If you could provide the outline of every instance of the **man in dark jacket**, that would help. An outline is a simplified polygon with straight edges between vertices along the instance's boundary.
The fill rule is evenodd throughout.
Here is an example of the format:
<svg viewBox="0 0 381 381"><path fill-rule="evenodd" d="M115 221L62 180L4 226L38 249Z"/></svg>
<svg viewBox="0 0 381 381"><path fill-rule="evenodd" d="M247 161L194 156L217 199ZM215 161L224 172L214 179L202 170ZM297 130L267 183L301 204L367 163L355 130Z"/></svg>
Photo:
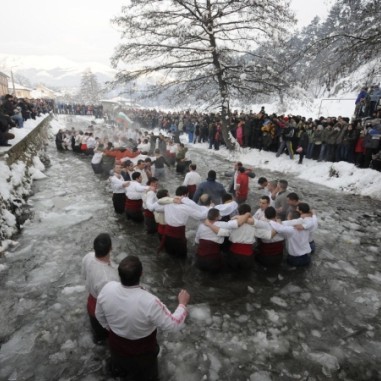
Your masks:
<svg viewBox="0 0 381 381"><path fill-rule="evenodd" d="M216 172L213 170L209 170L207 180L199 184L193 197L193 201L198 202L201 195L204 194L208 194L211 198L212 202L216 205L221 203L221 199L223 195L227 193L223 185L216 181Z"/></svg>

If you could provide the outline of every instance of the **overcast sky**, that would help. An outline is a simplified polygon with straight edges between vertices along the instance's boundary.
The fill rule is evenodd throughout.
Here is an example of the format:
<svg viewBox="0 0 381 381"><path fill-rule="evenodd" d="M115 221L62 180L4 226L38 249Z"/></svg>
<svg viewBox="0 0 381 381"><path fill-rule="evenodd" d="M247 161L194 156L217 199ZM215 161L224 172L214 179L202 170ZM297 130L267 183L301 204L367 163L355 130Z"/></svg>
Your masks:
<svg viewBox="0 0 381 381"><path fill-rule="evenodd" d="M122 0L99 1L81 0L67 0L60 2L49 0L14 0L4 2L1 7L3 16L0 25L0 50L1 54L24 55L58 55L77 62L96 62L108 64L115 47L120 42L120 35L111 24L110 19L118 15L123 4ZM327 14L328 6L333 0L290 0L299 20L299 25L306 25L317 15L324 18Z"/></svg>

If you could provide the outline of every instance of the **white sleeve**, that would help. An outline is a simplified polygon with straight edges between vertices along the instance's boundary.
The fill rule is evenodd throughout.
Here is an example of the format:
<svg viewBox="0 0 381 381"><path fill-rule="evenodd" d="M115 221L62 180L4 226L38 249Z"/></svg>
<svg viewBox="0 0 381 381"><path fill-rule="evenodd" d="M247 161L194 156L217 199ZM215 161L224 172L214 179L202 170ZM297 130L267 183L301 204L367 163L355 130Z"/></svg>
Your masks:
<svg viewBox="0 0 381 381"><path fill-rule="evenodd" d="M295 229L291 226L286 226L278 223L274 221L270 221L270 223L273 229L279 234L285 237L289 237L293 235L295 231Z"/></svg>
<svg viewBox="0 0 381 381"><path fill-rule="evenodd" d="M148 312L148 316L151 322L157 327L163 330L168 331L177 331L181 329L184 325L185 319L187 315L187 310L185 306L180 304L178 306L173 314L169 311L167 307L158 299L156 299Z"/></svg>
<svg viewBox="0 0 381 381"><path fill-rule="evenodd" d="M182 185L185 186L187 186L189 181L190 176L188 172L185 177Z"/></svg>
<svg viewBox="0 0 381 381"><path fill-rule="evenodd" d="M108 330L109 330L109 328L104 310L103 309L101 303L97 302L96 304L95 315L98 321L102 326L104 328Z"/></svg>

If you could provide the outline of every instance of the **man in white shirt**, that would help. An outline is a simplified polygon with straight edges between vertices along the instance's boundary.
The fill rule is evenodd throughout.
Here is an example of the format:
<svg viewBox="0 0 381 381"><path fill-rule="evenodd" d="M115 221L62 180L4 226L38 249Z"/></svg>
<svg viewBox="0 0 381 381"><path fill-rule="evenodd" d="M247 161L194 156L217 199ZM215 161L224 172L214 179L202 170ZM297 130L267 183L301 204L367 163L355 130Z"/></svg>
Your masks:
<svg viewBox="0 0 381 381"><path fill-rule="evenodd" d="M221 245L224 241L224 237L229 236L232 230L237 228L246 222L252 216L249 212L227 222L219 221L220 217L219 209L213 208L208 211L206 222L200 224L196 232L195 241L198 245L196 256L196 266L202 270L213 272L221 270L224 264L221 252Z"/></svg>
<svg viewBox="0 0 381 381"><path fill-rule="evenodd" d="M196 171L197 167L196 164L191 164L189 167L189 171L185 176L184 181L182 185L187 187L188 191L188 196L191 200L192 199L197 187L201 182L201 177Z"/></svg>
<svg viewBox="0 0 381 381"><path fill-rule="evenodd" d="M155 220L155 217L153 213L153 206L158 200L156 194L158 186L158 180L156 177L152 177L148 180L147 185L151 188L147 192L143 193L143 212L146 231L149 234L153 234L157 232L157 224Z"/></svg>
<svg viewBox="0 0 381 381"><path fill-rule="evenodd" d="M267 196L261 196L260 200L259 201L259 209L255 212L253 216L255 219L264 221L266 220L265 213L266 208L270 206L270 198Z"/></svg>
<svg viewBox="0 0 381 381"><path fill-rule="evenodd" d="M164 210L164 214L166 223L165 228L165 232L163 236L159 250L164 246L168 254L178 257L187 257L187 240L185 234L185 227L190 217L199 220L205 219L207 215L208 207L198 205L187 197L187 189L185 186L181 186L176 189L176 196L182 198L181 203L173 203L162 205L160 205L160 200L158 201L159 205L155 207L156 212Z"/></svg>
<svg viewBox="0 0 381 381"><path fill-rule="evenodd" d="M122 171L121 165L118 164L114 166L114 171L113 175L109 179L110 183L113 193L112 197L114 209L117 214L123 214L125 210L126 196L126 189L130 182L124 180L121 174L121 169Z"/></svg>
<svg viewBox="0 0 381 381"><path fill-rule="evenodd" d="M110 255L112 248L112 243L109 234L105 233L101 233L94 239L94 252L87 253L82 262L82 274L86 282L86 289L88 293L87 309L93 331L94 341L97 343L102 343L107 338L108 332L101 326L96 318L95 313L96 306L98 295L105 284L112 280L117 281L119 280L116 268L113 267L111 263Z"/></svg>
<svg viewBox="0 0 381 381"><path fill-rule="evenodd" d="M112 369L119 370L126 379L145 381L159 381L157 356L160 348L157 342L156 335L158 328L167 331L178 331L183 327L187 313L186 307L189 302L190 296L186 290L181 290L178 296L178 305L173 315L157 297L142 288L139 284L143 269L139 258L135 256L128 256L120 262L118 269L121 282L111 281L104 287L99 295L96 310L96 316L101 325L109 331L108 342L111 355L111 363Z"/></svg>
<svg viewBox="0 0 381 381"><path fill-rule="evenodd" d="M254 218L254 221L249 221L243 224L236 229L232 230L229 237L230 245L228 255L228 262L230 267L234 270L249 270L253 267L254 252L253 247L256 242L256 238L263 239L271 239L275 232L263 225L263 221L260 221ZM238 209L239 216L250 214L251 217L251 207L247 204L241 204Z"/></svg>
<svg viewBox="0 0 381 381"><path fill-rule="evenodd" d="M146 185L142 186L142 176L140 172L134 172L132 175L132 180L129 185L126 189L126 199L125 210L127 218L132 220L132 221L140 223L144 221L144 218L142 210L142 201L143 195L150 187Z"/></svg>
<svg viewBox="0 0 381 381"><path fill-rule="evenodd" d="M272 238L268 239L265 237L258 237L257 241L257 245L255 249L255 260L265 267L275 267L279 266L282 262L283 258L284 244L284 237L278 234L272 234ZM274 207L270 206L265 209L265 220L255 220L257 228L266 229L272 232L273 230L271 223L272 221L276 222L276 211Z"/></svg>
<svg viewBox="0 0 381 381"><path fill-rule="evenodd" d="M287 226L283 224L278 223L274 221L271 221L271 225L274 230L280 235L286 238L286 246L288 254L287 259L287 263L291 266L301 267L302 266L307 266L310 264L310 260L311 248L309 242L309 230L307 229L298 230L292 226ZM300 203L298 206L298 210L303 210L303 213L310 213L310 209L308 204L304 203ZM310 227L311 231L314 227L313 222Z"/></svg>

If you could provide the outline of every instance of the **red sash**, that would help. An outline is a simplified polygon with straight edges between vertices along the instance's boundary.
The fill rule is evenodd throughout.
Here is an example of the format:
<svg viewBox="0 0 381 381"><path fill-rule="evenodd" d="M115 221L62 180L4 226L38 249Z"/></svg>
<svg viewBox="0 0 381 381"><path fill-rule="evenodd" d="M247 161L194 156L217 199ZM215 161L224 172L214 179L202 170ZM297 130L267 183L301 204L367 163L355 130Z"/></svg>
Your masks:
<svg viewBox="0 0 381 381"><path fill-rule="evenodd" d="M197 187L194 183L194 185L189 185L187 186L188 192L188 194L193 195L195 192Z"/></svg>
<svg viewBox="0 0 381 381"><path fill-rule="evenodd" d="M94 317L95 317L95 311L96 307L97 299L90 294L89 293L87 304L87 309L89 316Z"/></svg>
<svg viewBox="0 0 381 381"><path fill-rule="evenodd" d="M165 225L165 233L164 233L166 236L181 239L185 239L185 226L173 227L175 226Z"/></svg>
<svg viewBox="0 0 381 381"><path fill-rule="evenodd" d="M111 351L126 357L140 355L150 353L154 353L157 349L156 330L149 335L143 338L135 340L126 339L117 335L110 329L108 337L109 346Z"/></svg>
<svg viewBox="0 0 381 381"><path fill-rule="evenodd" d="M262 241L259 247L259 254L263 256L273 256L283 254L284 242L285 241L277 241L279 242L263 243Z"/></svg>
<svg viewBox="0 0 381 381"><path fill-rule="evenodd" d="M157 253L161 253L160 252L163 248L165 244L166 236L179 239L186 240L185 233L185 226L173 227L175 226L165 225L160 225L159 223L158 228L158 233L162 235L159 247ZM163 232L161 232L162 226L163 228Z"/></svg>
<svg viewBox="0 0 381 381"><path fill-rule="evenodd" d="M80 148L82 152L83 151L87 151L87 144L81 144Z"/></svg>
<svg viewBox="0 0 381 381"><path fill-rule="evenodd" d="M142 199L136 200L132 200L126 197L125 205L125 209L132 212L141 211L142 207Z"/></svg>
<svg viewBox="0 0 381 381"><path fill-rule="evenodd" d="M167 225L158 224L157 227L157 231L160 235L164 235L165 234L166 226Z"/></svg>
<svg viewBox="0 0 381 381"><path fill-rule="evenodd" d="M231 243L230 247L230 251L235 254L246 256L250 256L253 255L253 245L251 244L235 243Z"/></svg>
<svg viewBox="0 0 381 381"><path fill-rule="evenodd" d="M149 211L151 210L145 209L143 210L143 214L145 217L154 219L154 215L153 212Z"/></svg>
<svg viewBox="0 0 381 381"><path fill-rule="evenodd" d="M216 259L221 257L221 249L220 244L209 240L200 239L197 251L197 254L199 257L211 259Z"/></svg>

